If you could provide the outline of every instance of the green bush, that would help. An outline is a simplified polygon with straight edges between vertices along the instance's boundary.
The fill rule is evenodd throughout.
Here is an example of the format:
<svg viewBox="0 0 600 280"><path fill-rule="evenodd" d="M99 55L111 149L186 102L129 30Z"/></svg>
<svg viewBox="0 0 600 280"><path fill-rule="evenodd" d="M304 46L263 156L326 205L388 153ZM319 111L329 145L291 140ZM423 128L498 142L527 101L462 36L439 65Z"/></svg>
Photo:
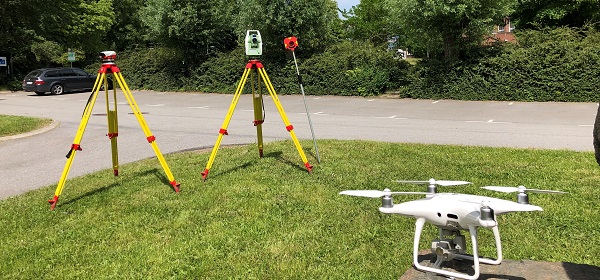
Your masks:
<svg viewBox="0 0 600 280"><path fill-rule="evenodd" d="M390 89L396 89L407 83L407 71L409 67L409 63L394 58L393 53L379 49L366 42L346 41L333 46L322 54L311 57L303 63L301 69L306 75L305 84L307 91L318 94L373 96L378 95Z"/></svg>
<svg viewBox="0 0 600 280"><path fill-rule="evenodd" d="M240 48L228 53L219 53L215 56L208 59L198 67L192 71L191 77L188 84L191 89L195 91L221 93L235 92L238 81L240 80L244 71L247 61L244 54L244 49Z"/></svg>
<svg viewBox="0 0 600 280"><path fill-rule="evenodd" d="M162 91L181 91L186 90L186 86L187 76L189 76L185 59L183 55L173 49L162 47L147 49L139 49L132 51L123 52L119 54L117 63L130 89L144 89ZM95 72L99 68L95 68Z"/></svg>
<svg viewBox="0 0 600 280"><path fill-rule="evenodd" d="M378 95L388 89L394 89L406 82L406 71L408 67L408 63L394 59L392 53L380 50L368 43L350 42L344 42L333 46L326 52L304 60L300 53L296 56L300 73L303 78L303 85L307 94L318 95L332 94L337 95L348 95L371 96ZM219 92L234 92L243 72L247 61L241 49L228 53L223 53L208 60L194 71L191 87L198 91ZM290 55L284 64L274 62L264 61L264 68L278 94L297 94L301 92L298 83L297 71L295 67L293 57Z"/></svg>
<svg viewBox="0 0 600 280"><path fill-rule="evenodd" d="M588 101L597 101L597 86L600 82L600 35L597 31L590 29L559 28L536 31L523 31L517 34L518 44L509 43L498 46L489 46L487 54L496 53L473 61L459 62L449 65L439 61L425 61L413 69L411 85L403 89L404 97L439 99L486 100L587 102Z"/></svg>

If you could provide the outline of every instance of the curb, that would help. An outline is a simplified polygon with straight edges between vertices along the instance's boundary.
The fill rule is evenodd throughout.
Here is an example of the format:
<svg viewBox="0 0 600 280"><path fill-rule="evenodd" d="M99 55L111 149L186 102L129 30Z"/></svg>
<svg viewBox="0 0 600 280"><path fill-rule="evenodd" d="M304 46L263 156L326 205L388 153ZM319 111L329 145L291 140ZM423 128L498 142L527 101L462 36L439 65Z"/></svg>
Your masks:
<svg viewBox="0 0 600 280"><path fill-rule="evenodd" d="M1 137L0 138L0 142L17 139L28 137L47 132L59 126L60 122L53 120L52 123L46 126L36 130L29 132L20 134Z"/></svg>

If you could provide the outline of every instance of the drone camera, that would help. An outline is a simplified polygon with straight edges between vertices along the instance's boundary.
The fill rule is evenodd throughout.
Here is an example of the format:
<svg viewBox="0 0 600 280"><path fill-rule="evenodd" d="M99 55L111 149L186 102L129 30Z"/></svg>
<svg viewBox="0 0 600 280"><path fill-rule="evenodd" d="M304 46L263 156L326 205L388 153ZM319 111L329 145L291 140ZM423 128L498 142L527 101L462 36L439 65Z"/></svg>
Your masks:
<svg viewBox="0 0 600 280"><path fill-rule="evenodd" d="M245 49L246 55L251 56L258 56L262 55L262 41L260 33L258 30L247 30L245 41Z"/></svg>
<svg viewBox="0 0 600 280"><path fill-rule="evenodd" d="M105 63L113 63L115 60L117 56L116 52L112 51L104 51L99 53L99 58Z"/></svg>

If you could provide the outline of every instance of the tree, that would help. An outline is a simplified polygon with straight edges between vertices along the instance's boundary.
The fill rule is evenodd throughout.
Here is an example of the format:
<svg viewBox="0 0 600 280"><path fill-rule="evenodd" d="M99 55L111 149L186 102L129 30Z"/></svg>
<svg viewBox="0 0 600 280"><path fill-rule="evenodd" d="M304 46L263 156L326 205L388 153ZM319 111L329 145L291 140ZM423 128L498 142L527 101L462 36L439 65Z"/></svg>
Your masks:
<svg viewBox="0 0 600 280"><path fill-rule="evenodd" d="M357 40L366 40L378 45L382 45L386 43L388 39L392 34L390 27L391 25L389 21L390 13L388 7L383 3L387 0L362 0L359 4L351 8L350 11L342 11L342 15L347 18L344 23L348 30L348 37Z"/></svg>
<svg viewBox="0 0 600 280"><path fill-rule="evenodd" d="M447 0L443 1L425 0L387 0L387 4L392 10L393 20L399 22L402 29L397 31L407 35L408 40L422 46L430 46L432 51L442 51L445 59L449 61L459 58L460 52L481 43L486 34L490 32L494 24L500 22L506 15L511 15L513 0Z"/></svg>
<svg viewBox="0 0 600 280"><path fill-rule="evenodd" d="M61 60L58 56L65 55L68 48L80 49L84 52L95 52L97 48L101 47L101 43L107 32L114 21L114 15L112 11L112 0L99 0L95 1L77 0L64 0L60 1L44 0L25 0L21 1L8 1L2 5L4 12L0 20L0 35L3 39L0 43L0 51L10 52L15 59L19 62L16 67L20 65L35 66L30 59L35 58L40 65L60 64Z"/></svg>
<svg viewBox="0 0 600 280"><path fill-rule="evenodd" d="M208 50L212 46L220 50L231 50L231 42L233 35L233 28L230 23L232 19L234 9L233 0L224 1L212 0L197 1L193 0L148 0L145 6L140 11L140 19L148 31L144 38L148 43L161 45L177 49L187 54L188 58L201 58L205 56Z"/></svg>
<svg viewBox="0 0 600 280"><path fill-rule="evenodd" d="M121 51L123 50L134 49L139 46L145 46L144 38L144 34L147 34L147 30L140 18L139 12L144 6L146 1L132 0L113 1L113 9L115 16L115 21L105 38L105 41L110 44L112 48Z"/></svg>
<svg viewBox="0 0 600 280"><path fill-rule="evenodd" d="M559 27L563 26L574 27L581 27L588 23L598 24L600 20L600 2L597 0L520 0L513 15L517 19L517 23L520 28L532 29L544 27Z"/></svg>
<svg viewBox="0 0 600 280"><path fill-rule="evenodd" d="M340 20L337 13L337 4L332 0L238 0L239 12L235 21L236 27L235 31L237 35L243 38L246 30L259 30L263 41L263 53L265 57L274 60L284 57L283 38L296 35L299 41L299 49L306 57L322 51L336 40L335 31Z"/></svg>

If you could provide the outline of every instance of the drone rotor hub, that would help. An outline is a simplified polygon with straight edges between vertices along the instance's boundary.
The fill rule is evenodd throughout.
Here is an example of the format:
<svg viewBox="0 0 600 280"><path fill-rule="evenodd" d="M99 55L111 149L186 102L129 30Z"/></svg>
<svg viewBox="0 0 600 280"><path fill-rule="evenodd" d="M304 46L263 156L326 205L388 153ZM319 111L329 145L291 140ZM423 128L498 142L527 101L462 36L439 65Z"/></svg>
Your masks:
<svg viewBox="0 0 600 280"><path fill-rule="evenodd" d="M482 205L480 209L480 219L483 221L495 221L495 215L494 210L487 205L487 203L482 203Z"/></svg>
<svg viewBox="0 0 600 280"><path fill-rule="evenodd" d="M521 192L517 193L517 202L520 204L530 204L529 201L528 194L524 192Z"/></svg>
<svg viewBox="0 0 600 280"><path fill-rule="evenodd" d="M384 192L384 195L382 197L382 208L391 208L394 206L393 201L392 195L391 194L391 190L386 188L383 192Z"/></svg>

